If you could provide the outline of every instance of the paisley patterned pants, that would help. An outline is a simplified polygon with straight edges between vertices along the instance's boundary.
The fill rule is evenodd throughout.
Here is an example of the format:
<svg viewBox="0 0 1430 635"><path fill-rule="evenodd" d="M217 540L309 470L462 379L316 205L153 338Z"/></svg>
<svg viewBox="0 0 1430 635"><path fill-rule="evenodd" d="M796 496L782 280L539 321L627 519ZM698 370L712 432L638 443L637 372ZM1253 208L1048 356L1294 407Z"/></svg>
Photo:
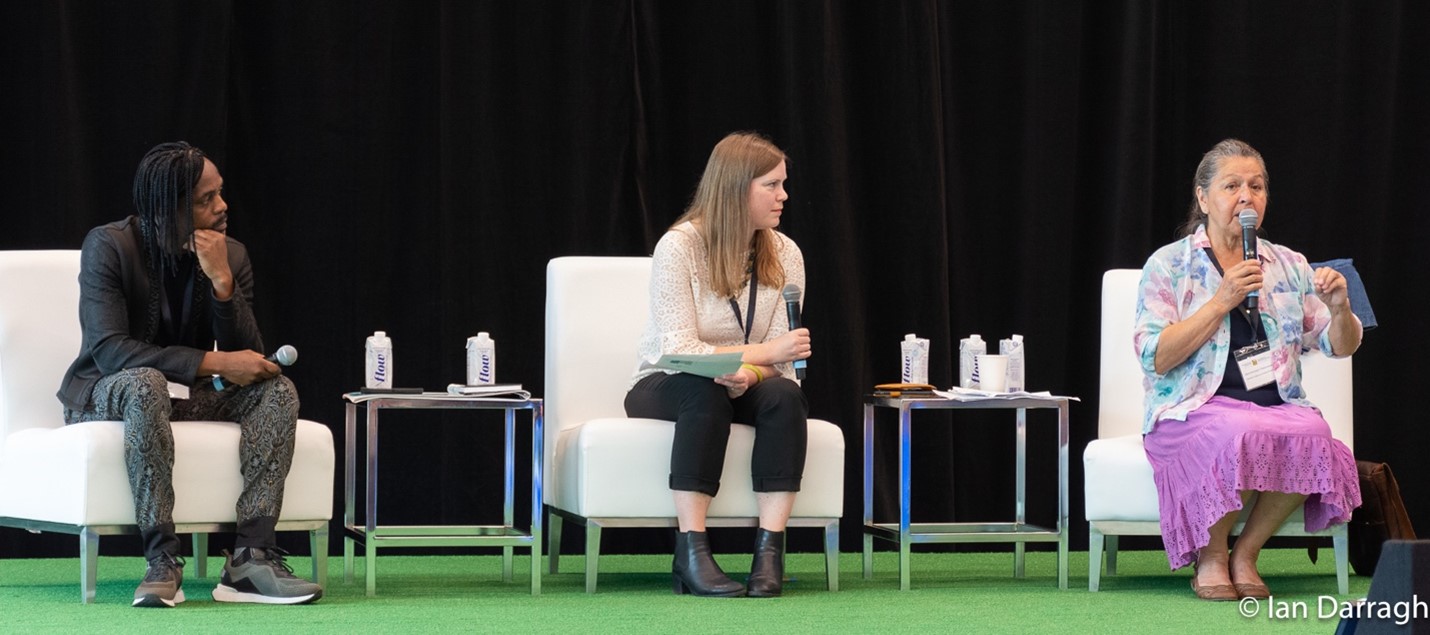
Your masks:
<svg viewBox="0 0 1430 635"><path fill-rule="evenodd" d="M196 381L187 400L170 400L165 376L153 368L127 369L100 379L92 391L93 411L65 410L65 422L123 420L125 433L125 461L135 505L137 523L141 531L173 523L174 493L172 483L174 444L170 421L212 420L237 422L241 427L239 454L243 487L235 508L239 524L259 517L278 517L293 455L299 399L292 382L282 375L247 386L231 386L219 393L206 381Z"/></svg>

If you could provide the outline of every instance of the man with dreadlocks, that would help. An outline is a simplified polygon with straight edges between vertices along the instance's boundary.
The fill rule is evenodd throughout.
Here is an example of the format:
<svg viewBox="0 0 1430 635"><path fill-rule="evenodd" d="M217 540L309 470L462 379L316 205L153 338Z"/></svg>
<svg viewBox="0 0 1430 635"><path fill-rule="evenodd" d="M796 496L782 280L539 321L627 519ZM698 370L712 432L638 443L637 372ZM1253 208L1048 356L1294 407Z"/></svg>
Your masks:
<svg viewBox="0 0 1430 635"><path fill-rule="evenodd" d="M220 420L237 422L241 428L239 455L244 485L236 506L238 524L234 553L226 552L222 580L212 593L215 601L293 604L315 601L323 594L319 585L294 577L275 544L274 533L293 452L299 401L294 385L261 353L263 346L252 308L252 272L245 245L225 235L228 217L219 171L201 150L184 142L158 144L142 158L135 177L133 195L137 215L91 229L82 248L80 318L83 334L80 354L67 372L59 393L67 423L123 419L125 460L148 569L134 596L134 606L171 607L184 600L180 548L172 515L175 500L172 482L174 446L170 420ZM191 386L187 399L170 399L169 382Z"/></svg>

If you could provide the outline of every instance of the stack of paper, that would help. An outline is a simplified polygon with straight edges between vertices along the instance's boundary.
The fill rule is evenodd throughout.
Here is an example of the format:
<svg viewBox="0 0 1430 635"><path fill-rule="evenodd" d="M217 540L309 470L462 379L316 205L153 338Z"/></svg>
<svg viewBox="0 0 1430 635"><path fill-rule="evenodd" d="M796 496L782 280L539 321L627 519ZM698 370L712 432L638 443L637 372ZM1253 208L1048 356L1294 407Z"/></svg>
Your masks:
<svg viewBox="0 0 1430 635"><path fill-rule="evenodd" d="M470 397L474 396L483 397L500 397L515 398L525 400L530 398L530 392L523 390L521 384L499 384L477 385L449 384L448 389L448 394Z"/></svg>
<svg viewBox="0 0 1430 635"><path fill-rule="evenodd" d="M520 384L503 384L470 386L459 384L451 384L446 392L390 393L375 393L353 392L344 394L344 399L353 403L362 403L377 399L395 399L429 401L466 400L477 399L485 401L514 402L525 402L531 399L529 391L523 390Z"/></svg>
<svg viewBox="0 0 1430 635"><path fill-rule="evenodd" d="M1004 400L1021 399L1032 399L1054 401L1065 399L1073 401L1080 401L1075 397L1056 396L1047 391L1031 392L1024 391L996 392L962 388L955 386L947 390L933 391L938 395L947 399L958 401L974 401L994 399Z"/></svg>

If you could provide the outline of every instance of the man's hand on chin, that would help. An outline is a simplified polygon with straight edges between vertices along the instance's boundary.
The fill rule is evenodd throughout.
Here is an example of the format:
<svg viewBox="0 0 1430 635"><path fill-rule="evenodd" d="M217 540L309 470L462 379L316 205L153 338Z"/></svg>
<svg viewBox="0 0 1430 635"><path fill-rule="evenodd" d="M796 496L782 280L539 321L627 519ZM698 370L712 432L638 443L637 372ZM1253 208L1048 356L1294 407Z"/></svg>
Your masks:
<svg viewBox="0 0 1430 635"><path fill-rule="evenodd" d="M228 300L233 295L233 278L229 265L227 250L226 234L220 231L209 229L199 229L194 231L194 243L199 265L212 283L214 297L222 302Z"/></svg>

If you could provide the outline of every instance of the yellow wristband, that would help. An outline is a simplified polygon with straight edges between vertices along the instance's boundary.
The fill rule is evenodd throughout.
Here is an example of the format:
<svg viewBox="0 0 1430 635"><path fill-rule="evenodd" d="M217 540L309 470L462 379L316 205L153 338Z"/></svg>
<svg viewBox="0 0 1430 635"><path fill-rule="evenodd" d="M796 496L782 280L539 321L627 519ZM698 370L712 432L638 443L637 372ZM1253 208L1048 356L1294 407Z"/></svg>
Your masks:
<svg viewBox="0 0 1430 635"><path fill-rule="evenodd" d="M740 368L748 369L755 375L757 379L757 383L762 382L764 379L763 373L759 369L759 368L751 364L747 363L742 363Z"/></svg>

